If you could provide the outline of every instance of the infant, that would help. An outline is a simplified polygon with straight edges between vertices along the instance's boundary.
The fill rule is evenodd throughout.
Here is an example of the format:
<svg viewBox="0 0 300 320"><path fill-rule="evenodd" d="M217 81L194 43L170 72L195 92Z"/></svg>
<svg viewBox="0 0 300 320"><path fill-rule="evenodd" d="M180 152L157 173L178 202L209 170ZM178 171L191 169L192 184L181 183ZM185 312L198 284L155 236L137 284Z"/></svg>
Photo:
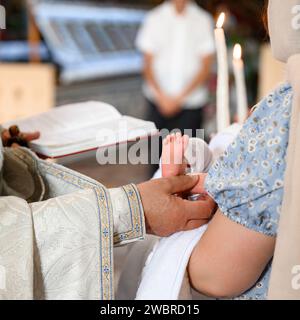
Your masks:
<svg viewBox="0 0 300 320"><path fill-rule="evenodd" d="M163 144L162 156L161 160L162 164L162 176L167 177L188 174L207 173L213 161L213 154L206 143L206 142L198 138L190 138L186 135L182 135L179 133L169 135L164 139ZM191 191L194 194L203 192L203 186L198 185Z"/></svg>
<svg viewBox="0 0 300 320"><path fill-rule="evenodd" d="M209 169L213 162L213 154L204 140L197 138L190 138L186 135L182 136L180 132L175 134L172 134L166 137L163 142L162 159L162 176L167 177L187 174L206 173ZM192 299L192 293L187 272L185 274L179 295L179 299L186 300ZM203 194L203 185L197 185L192 191L192 195L188 198L192 200L204 199L208 196Z"/></svg>
<svg viewBox="0 0 300 320"><path fill-rule="evenodd" d="M198 299L200 297L191 288L186 268L194 248L201 239L208 225L204 225L200 228L187 232L179 232L167 238L160 239L153 249L146 262L142 273L142 277L136 297L137 300L158 299L181 299L188 300L194 298ZM241 127L234 125L214 137L209 147L202 139L188 137L179 133L170 135L163 141L163 149L161 161L162 176L165 177L187 174L207 173L213 162L219 155L235 138ZM190 200L204 200L213 201L206 193L203 187L203 178L191 192Z"/></svg>

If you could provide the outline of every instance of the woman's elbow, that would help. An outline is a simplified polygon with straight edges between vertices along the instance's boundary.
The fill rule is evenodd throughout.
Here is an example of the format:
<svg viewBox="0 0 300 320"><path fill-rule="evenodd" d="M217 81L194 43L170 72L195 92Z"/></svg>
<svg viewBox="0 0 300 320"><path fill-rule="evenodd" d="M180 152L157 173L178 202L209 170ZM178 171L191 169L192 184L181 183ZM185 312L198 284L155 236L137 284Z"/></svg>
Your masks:
<svg viewBox="0 0 300 320"><path fill-rule="evenodd" d="M209 297L217 299L230 299L238 296L242 294L244 291L240 290L236 290L238 289L230 286L225 285L219 282L213 281L201 281L203 282L193 281L195 282L191 282L193 289L206 296Z"/></svg>
<svg viewBox="0 0 300 320"><path fill-rule="evenodd" d="M197 265L191 266L190 264L189 269L189 276L191 285L195 290L204 295L213 298L228 299L236 297L241 295L251 287L251 284L247 283L239 277L234 278L226 276L222 273L223 274L219 274L214 270L210 270L204 266L202 269L200 265L196 266Z"/></svg>

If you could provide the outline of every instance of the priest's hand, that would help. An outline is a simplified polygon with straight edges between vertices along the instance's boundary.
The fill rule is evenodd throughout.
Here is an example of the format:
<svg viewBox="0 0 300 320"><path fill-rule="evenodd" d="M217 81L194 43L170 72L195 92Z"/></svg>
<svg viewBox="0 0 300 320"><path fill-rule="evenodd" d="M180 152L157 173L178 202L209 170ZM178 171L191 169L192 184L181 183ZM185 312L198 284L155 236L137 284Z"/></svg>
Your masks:
<svg viewBox="0 0 300 320"><path fill-rule="evenodd" d="M208 196L203 196L199 201L189 201L184 199L177 195L191 191L199 182L199 176L178 176L175 177L152 180L144 183L137 186L142 200L145 216L147 233L163 237L168 236L176 232L191 230L199 227L205 224L210 220L216 209L216 203Z"/></svg>
<svg viewBox="0 0 300 320"><path fill-rule="evenodd" d="M18 147L20 146L27 147L29 142L37 139L41 136L39 132L34 132L28 133L20 132L18 126L12 126L8 129L6 129L2 131L1 136L2 141L4 146L9 147Z"/></svg>

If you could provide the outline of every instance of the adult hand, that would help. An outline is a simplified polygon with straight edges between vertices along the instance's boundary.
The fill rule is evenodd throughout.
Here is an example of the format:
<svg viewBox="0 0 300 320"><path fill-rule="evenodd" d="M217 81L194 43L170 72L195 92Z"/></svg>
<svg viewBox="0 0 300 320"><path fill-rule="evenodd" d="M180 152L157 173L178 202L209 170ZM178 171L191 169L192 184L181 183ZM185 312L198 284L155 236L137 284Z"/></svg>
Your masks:
<svg viewBox="0 0 300 320"><path fill-rule="evenodd" d="M207 177L207 173L198 173L196 174L199 178L198 183L195 185L191 191L191 194L205 194L208 198L207 191L205 189L205 182Z"/></svg>
<svg viewBox="0 0 300 320"><path fill-rule="evenodd" d="M158 98L158 107L161 114L167 118L175 116L176 114L180 112L181 108L180 102L179 99L173 98L168 96L164 94L160 94Z"/></svg>
<svg viewBox="0 0 300 320"><path fill-rule="evenodd" d="M8 129L9 130L6 129L2 131L1 135L2 141L4 146L14 147L25 146L31 141L38 139L40 137L40 133L38 132L25 133L19 132L19 130L17 126L13 126Z"/></svg>
<svg viewBox="0 0 300 320"><path fill-rule="evenodd" d="M142 200L145 215L147 232L156 235L164 237L179 231L191 230L199 227L207 223L210 219L215 211L216 206L213 200L208 197L203 197L203 199L198 201L190 201L183 199L175 194L188 192L194 188L199 181L199 176L178 176L176 177L152 180L137 186Z"/></svg>

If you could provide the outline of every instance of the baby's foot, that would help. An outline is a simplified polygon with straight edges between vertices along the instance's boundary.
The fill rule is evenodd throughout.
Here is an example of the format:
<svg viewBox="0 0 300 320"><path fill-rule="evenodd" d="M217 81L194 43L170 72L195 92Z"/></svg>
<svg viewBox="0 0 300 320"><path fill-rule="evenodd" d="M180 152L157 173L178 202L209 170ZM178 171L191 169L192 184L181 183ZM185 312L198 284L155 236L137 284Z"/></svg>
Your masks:
<svg viewBox="0 0 300 320"><path fill-rule="evenodd" d="M163 142L162 158L162 176L165 177L184 175L186 170L187 164L184 159L184 154L189 142L189 137L186 135L182 136L180 132L175 134L172 134L166 137Z"/></svg>

